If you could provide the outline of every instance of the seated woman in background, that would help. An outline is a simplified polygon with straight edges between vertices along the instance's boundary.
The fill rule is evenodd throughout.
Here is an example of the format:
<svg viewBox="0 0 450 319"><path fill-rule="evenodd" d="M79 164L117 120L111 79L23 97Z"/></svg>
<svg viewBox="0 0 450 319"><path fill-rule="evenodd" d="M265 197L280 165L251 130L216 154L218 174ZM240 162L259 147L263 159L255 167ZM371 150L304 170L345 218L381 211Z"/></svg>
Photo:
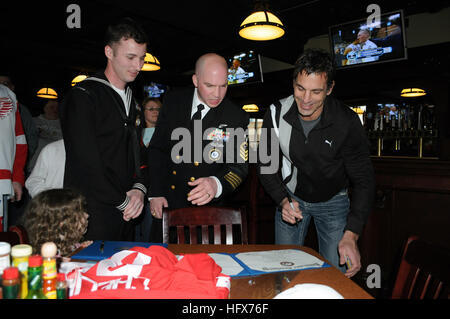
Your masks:
<svg viewBox="0 0 450 319"><path fill-rule="evenodd" d="M39 253L43 243L52 241L56 244L60 256L69 256L73 251L81 246L88 246L90 242L81 243L88 226L88 215L86 212L86 201L83 195L71 189L51 189L42 192L35 196L27 206L23 223L28 233L29 240L34 253Z"/></svg>
<svg viewBox="0 0 450 319"><path fill-rule="evenodd" d="M139 128L140 154L144 163L148 163L148 147L154 132L156 123L162 106L161 100L157 98L148 97L143 100L142 106L143 104L142 112L144 116L144 121L141 121ZM144 202L144 207L141 215L133 221L136 225L135 230L135 241L142 242L146 242L151 241L151 230L153 218L150 212L149 202L148 202L147 197ZM141 167L141 171L146 180L149 180L147 165Z"/></svg>

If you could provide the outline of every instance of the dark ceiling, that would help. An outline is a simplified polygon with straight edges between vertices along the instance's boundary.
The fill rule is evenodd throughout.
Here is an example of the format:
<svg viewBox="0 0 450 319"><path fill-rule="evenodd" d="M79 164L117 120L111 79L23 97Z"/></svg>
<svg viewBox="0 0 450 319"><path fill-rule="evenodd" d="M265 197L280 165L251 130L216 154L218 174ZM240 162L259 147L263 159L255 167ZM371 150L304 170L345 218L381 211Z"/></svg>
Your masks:
<svg viewBox="0 0 450 319"><path fill-rule="evenodd" d="M447 1L416 1L412 0L396 1L372 1L276 0L270 1L270 8L286 26L286 35L280 39L267 42L256 42L243 39L238 35L239 24L251 13L254 6L254 0L146 1L127 0L103 1L99 0L79 1L70 1L35 1L31 2L11 1L4 1L0 4L1 16L0 20L2 37L1 43L2 61L1 69L11 74L17 86L16 91L26 96L45 85L51 85L63 91L67 89L71 79L81 71L93 72L104 67L105 61L102 40L106 26L117 17L130 16L140 21L148 33L149 41L148 51L153 53L161 62L162 70L155 72L141 72L138 81L157 81L172 85L181 85L189 81L186 72L192 70L197 57L206 52L216 52L226 55L251 48L265 56L292 64L302 51L305 43L311 37L328 33L328 26L361 18L369 15L366 11L367 4L376 2L384 13L398 9L404 9L406 16L424 12L436 12L449 5ZM81 28L68 29L66 22L70 14L65 11L70 3L77 3L81 10Z"/></svg>

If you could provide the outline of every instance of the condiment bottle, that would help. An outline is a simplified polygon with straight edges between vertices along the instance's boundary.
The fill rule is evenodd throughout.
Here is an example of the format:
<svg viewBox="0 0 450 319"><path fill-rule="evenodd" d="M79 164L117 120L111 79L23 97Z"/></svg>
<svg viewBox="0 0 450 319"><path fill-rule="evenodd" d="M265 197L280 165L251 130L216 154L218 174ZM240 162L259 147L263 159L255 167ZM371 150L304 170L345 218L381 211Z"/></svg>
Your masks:
<svg viewBox="0 0 450 319"><path fill-rule="evenodd" d="M0 275L2 275L4 269L8 268L10 265L10 257L11 247L9 243L5 242L0 242Z"/></svg>
<svg viewBox="0 0 450 319"><path fill-rule="evenodd" d="M47 299L42 290L42 257L39 255L34 255L29 257L28 266L28 293L25 299Z"/></svg>
<svg viewBox="0 0 450 319"><path fill-rule="evenodd" d="M3 281L3 299L15 299L19 298L20 287L20 283L19 274L18 268L14 267L9 267L5 269L4 269L2 277Z"/></svg>
<svg viewBox="0 0 450 319"><path fill-rule="evenodd" d="M32 253L32 247L29 245L22 244L13 246L11 250L12 262L13 266L18 268L20 273L21 281L21 287L20 298L24 299L28 293L28 261L29 257Z"/></svg>
<svg viewBox="0 0 450 319"><path fill-rule="evenodd" d="M41 249L41 253L43 260L43 272L42 276L43 280L43 291L48 299L57 299L56 292L56 280L57 274L56 257L57 249L56 245L52 242L47 242L42 245Z"/></svg>
<svg viewBox="0 0 450 319"><path fill-rule="evenodd" d="M67 299L68 293L66 278L66 277L64 273L58 273L57 277L56 288L57 299Z"/></svg>
<svg viewBox="0 0 450 319"><path fill-rule="evenodd" d="M9 243L5 242L0 242L0 299L2 290L1 285L2 287L2 278L3 270L9 267L10 265L10 255L11 247Z"/></svg>

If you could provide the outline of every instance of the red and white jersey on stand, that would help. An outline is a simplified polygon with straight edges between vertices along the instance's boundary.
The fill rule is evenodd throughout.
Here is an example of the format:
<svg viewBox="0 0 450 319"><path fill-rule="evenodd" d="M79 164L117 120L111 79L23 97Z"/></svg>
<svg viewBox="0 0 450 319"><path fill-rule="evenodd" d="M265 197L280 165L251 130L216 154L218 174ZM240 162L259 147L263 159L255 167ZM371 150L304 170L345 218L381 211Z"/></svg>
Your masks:
<svg viewBox="0 0 450 319"><path fill-rule="evenodd" d="M17 182L24 186L24 171L27 155L27 147L26 140L15 94L6 86L0 84L0 196L4 194L13 196L14 192L12 185L12 181ZM0 216L3 216L1 209L0 210Z"/></svg>
<svg viewBox="0 0 450 319"><path fill-rule="evenodd" d="M204 299L208 298L221 299L228 298L230 289L230 277L221 273L221 269L207 253L195 254L188 254L177 257L164 247L155 245L148 248L138 247L118 252L108 259L103 260L88 269L77 268L71 271L67 276L70 292L70 298L85 299L112 299L116 298L133 299L145 298L172 299Z"/></svg>

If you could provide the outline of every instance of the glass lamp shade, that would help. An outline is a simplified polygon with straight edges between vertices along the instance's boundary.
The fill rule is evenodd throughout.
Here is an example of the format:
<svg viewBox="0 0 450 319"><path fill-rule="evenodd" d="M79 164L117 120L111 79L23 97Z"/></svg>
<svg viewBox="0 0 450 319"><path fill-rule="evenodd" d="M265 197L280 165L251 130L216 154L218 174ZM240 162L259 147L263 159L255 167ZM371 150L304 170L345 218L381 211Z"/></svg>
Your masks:
<svg viewBox="0 0 450 319"><path fill-rule="evenodd" d="M55 90L51 88L42 88L37 92L37 96L41 98L50 99L57 99L58 97L58 96Z"/></svg>
<svg viewBox="0 0 450 319"><path fill-rule="evenodd" d="M418 88L406 88L401 91L401 96L404 97L417 97L426 95L426 94L425 90Z"/></svg>
<svg viewBox="0 0 450 319"><path fill-rule="evenodd" d="M251 40L262 41L272 40L283 36L285 32L284 27L282 23L275 15L270 12L266 11L257 11L248 16L241 24L239 32L239 35L244 38Z"/></svg>
<svg viewBox="0 0 450 319"><path fill-rule="evenodd" d="M75 86L78 83L86 79L89 76L82 74L81 74L77 76L72 80L71 85L71 86Z"/></svg>
<svg viewBox="0 0 450 319"><path fill-rule="evenodd" d="M247 112L258 112L259 110L258 106L255 104L247 104L242 107L243 110Z"/></svg>
<svg viewBox="0 0 450 319"><path fill-rule="evenodd" d="M144 71L155 71L160 69L160 63L156 57L149 53L146 53L145 59L144 60L144 64L141 70Z"/></svg>

